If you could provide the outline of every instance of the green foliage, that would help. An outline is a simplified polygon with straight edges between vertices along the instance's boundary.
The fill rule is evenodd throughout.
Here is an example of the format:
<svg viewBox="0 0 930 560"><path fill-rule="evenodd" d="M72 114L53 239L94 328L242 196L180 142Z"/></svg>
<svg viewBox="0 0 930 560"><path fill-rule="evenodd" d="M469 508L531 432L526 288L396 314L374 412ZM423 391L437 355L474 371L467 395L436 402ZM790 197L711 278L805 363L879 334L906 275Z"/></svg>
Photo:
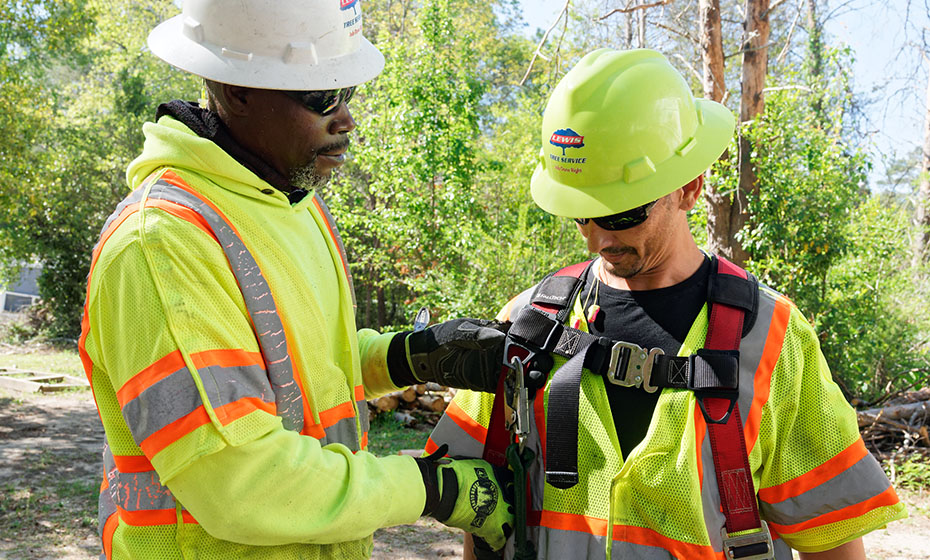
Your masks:
<svg viewBox="0 0 930 560"><path fill-rule="evenodd" d="M192 79L168 68L146 52L144 43L148 30L176 9L172 3L86 0L71 0L51 3L35 0L6 3L5 13L12 17L0 21L0 40L7 55L0 64L0 80L4 93L0 102L0 134L12 141L3 145L0 169L0 265L9 269L21 262L39 262L44 268L38 284L48 312L44 333L51 338L77 338L91 253L103 222L125 193L124 169L142 147L141 124L153 114L154 100L182 91L194 92Z"/></svg>
<svg viewBox="0 0 930 560"><path fill-rule="evenodd" d="M845 115L849 105L845 53L830 51L825 59L828 75L812 82L811 89L793 88L777 89L767 95L765 114L742 130L755 148L751 156L758 177L759 193L750 199L751 224L740 236L753 257L747 267L763 281L788 295L811 320L833 373L848 392L872 401L888 393L921 384L930 365L922 340L929 329L924 294L918 294L913 271L909 269L909 219L906 208L891 195L873 195L864 187L868 166L864 154L846 141ZM730 161L718 165L716 179L724 189L735 189L735 148ZM788 74L788 79L797 81L798 76Z"/></svg>
<svg viewBox="0 0 930 560"><path fill-rule="evenodd" d="M357 287L360 326L406 327L416 309L425 304L437 318L459 315L493 315L502 304L551 269L553 250L554 238L564 237L566 224L534 208L528 196L528 179L535 164L536 140L526 131L538 129L543 97L535 90L501 85L506 80L515 81L518 56L530 50L527 41L506 35L507 23L499 23L494 10L459 0L432 0L407 16L401 31L391 35L383 29L376 39L387 60L384 72L364 88L364 97L352 106L359 123L358 163L348 168L329 196L347 242ZM385 20L395 22L390 5ZM488 39L504 36L504 42Z"/></svg>
<svg viewBox="0 0 930 560"><path fill-rule="evenodd" d="M912 490L922 491L930 487L930 459L920 454L916 453L902 459L892 459L883 463L886 473L890 479L897 488L906 488Z"/></svg>

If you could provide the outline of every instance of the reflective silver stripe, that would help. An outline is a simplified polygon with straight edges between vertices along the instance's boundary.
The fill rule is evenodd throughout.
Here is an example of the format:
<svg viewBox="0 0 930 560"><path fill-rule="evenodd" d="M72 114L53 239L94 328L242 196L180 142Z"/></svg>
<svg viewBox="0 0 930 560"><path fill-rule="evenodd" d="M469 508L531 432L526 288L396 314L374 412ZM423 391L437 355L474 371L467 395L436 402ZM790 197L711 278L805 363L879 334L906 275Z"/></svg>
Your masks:
<svg viewBox="0 0 930 560"><path fill-rule="evenodd" d="M545 527L528 527L530 537L537 545L538 558L551 560L572 559L601 560L605 558L606 537L582 532L556 529ZM626 560L632 558L640 560L666 560L677 559L669 551L661 547L643 545L615 539L612 545L611 560ZM776 560L792 560L792 551L780 538L773 541ZM514 553L511 539L507 546L505 558L512 560ZM677 560L690 560L685 557ZM722 553L715 554L722 558Z"/></svg>
<svg viewBox="0 0 930 560"><path fill-rule="evenodd" d="M440 420L432 431L430 438L438 445L449 444L449 454L453 456L474 457L481 457L484 449L484 443L476 440L469 434L459 426L447 415L443 415Z"/></svg>
<svg viewBox="0 0 930 560"><path fill-rule="evenodd" d="M882 469L871 454L867 454L857 462L835 477L799 495L774 504L770 504L760 501L763 517L780 525L791 525L803 522L842 508L860 503L876 496L887 490L890 484Z"/></svg>
<svg viewBox="0 0 930 560"><path fill-rule="evenodd" d="M100 492L98 499L98 534L102 540L106 522L117 510L116 505L107 489L105 489ZM108 445L104 442L103 459L106 473L110 472L111 468L115 467Z"/></svg>
<svg viewBox="0 0 930 560"><path fill-rule="evenodd" d="M169 489L160 484L160 478L154 470L141 472L123 473L118 470L111 452L108 447L104 453L104 464L109 486L107 493L114 508L119 507L126 511L141 511L171 509L175 509L175 501ZM103 511L101 507L101 516Z"/></svg>
<svg viewBox="0 0 930 560"><path fill-rule="evenodd" d="M356 298L353 279L349 268L346 250L334 218L326 204L318 194L314 194L315 198L318 203L324 217L328 223L335 238L334 240L342 259L352 301L353 308L357 307Z"/></svg>
<svg viewBox="0 0 930 560"><path fill-rule="evenodd" d="M170 201L186 207L198 213L210 227L226 255L243 296L261 348L275 396L277 415L281 417L285 428L299 432L304 425L302 395L294 376L293 364L289 355L284 329L269 287L257 263L235 231L224 218L198 197L163 180L159 180L151 187L148 197Z"/></svg>
<svg viewBox="0 0 930 560"><path fill-rule="evenodd" d="M606 537L582 532L556 529L545 527L529 527L529 532L537 544L538 558L556 559L589 560L604 560L606 551ZM648 558L646 557L632 555L625 558ZM616 543L612 556L617 558ZM507 556L512 559L512 553Z"/></svg>
<svg viewBox="0 0 930 560"><path fill-rule="evenodd" d="M181 368L142 391L139 395L122 406L122 414L138 444L173 422L186 416L201 406L199 393L188 369ZM258 398L265 402L273 402L271 387L261 365L228 367L212 366L198 368L211 406L215 409L243 398Z"/></svg>
<svg viewBox="0 0 930 560"><path fill-rule="evenodd" d="M370 432L370 422L368 413L367 400L361 400L356 402L356 409L358 416L360 426L362 434Z"/></svg>
<svg viewBox="0 0 930 560"><path fill-rule="evenodd" d="M359 451L359 438L356 431L356 416L341 419L331 426L325 429L325 436L320 439L320 444L325 445L333 443L339 443L344 445L353 451Z"/></svg>
<svg viewBox="0 0 930 560"><path fill-rule="evenodd" d="M776 299L766 291L759 289L759 301L756 320L750 332L740 342L740 357L739 396L738 403L740 415L744 428L749 414L754 396L754 386L755 374L760 362L774 313ZM714 550L721 551L720 529L725 523L725 518L722 512L719 492L709 435L705 427L701 451L701 459L703 467L702 494L702 506L707 532Z"/></svg>

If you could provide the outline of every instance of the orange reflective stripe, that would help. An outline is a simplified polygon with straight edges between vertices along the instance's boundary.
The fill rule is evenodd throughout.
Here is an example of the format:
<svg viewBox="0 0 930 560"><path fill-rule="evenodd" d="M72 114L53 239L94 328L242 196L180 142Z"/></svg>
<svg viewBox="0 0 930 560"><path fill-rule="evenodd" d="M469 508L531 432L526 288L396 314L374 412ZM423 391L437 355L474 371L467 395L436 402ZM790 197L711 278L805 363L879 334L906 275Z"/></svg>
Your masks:
<svg viewBox="0 0 930 560"><path fill-rule="evenodd" d="M894 505L900 502L893 487L889 486L884 492L860 503L851 505L841 509L830 512L803 522L791 525L781 525L769 521L770 526L780 534L784 535L843 521L861 516L877 508Z"/></svg>
<svg viewBox="0 0 930 560"><path fill-rule="evenodd" d="M540 512L536 511L529 512L528 517L528 524L542 526L554 529L573 531L577 531L600 536L606 536L608 524L607 520L578 514L573 514L557 512L548 510L544 510Z"/></svg>
<svg viewBox="0 0 930 560"><path fill-rule="evenodd" d="M264 369L264 362L260 352L250 352L239 349L231 349L229 350L212 350L191 354L191 359L196 368L200 368L212 366L225 367L250 366L260 366Z"/></svg>
<svg viewBox="0 0 930 560"><path fill-rule="evenodd" d="M192 412L181 418L169 424L160 430L151 435L140 443L140 447L147 457L153 457L167 446L199 427L210 423L210 419L204 407L201 405Z"/></svg>
<svg viewBox="0 0 930 560"><path fill-rule="evenodd" d="M117 513L114 513L107 518L102 533L102 543L105 557L109 560L112 560L112 546L113 536L119 522Z"/></svg>
<svg viewBox="0 0 930 560"><path fill-rule="evenodd" d="M614 525L612 539L640 545L658 547L667 550L672 556L689 560L702 558L711 559L721 558L722 554L716 553L710 545L704 546L680 541L669 538L651 529L624 525Z"/></svg>
<svg viewBox="0 0 930 560"><path fill-rule="evenodd" d="M147 510L131 511L118 507L117 510L120 521L124 522L128 525L137 526L170 525L176 524L177 520L176 509Z"/></svg>
<svg viewBox="0 0 930 560"><path fill-rule="evenodd" d="M246 397L222 406L215 409L218 417L222 420L224 426L257 410L261 410L273 416L276 414L276 408L275 403L262 401L261 399L253 397Z"/></svg>
<svg viewBox="0 0 930 560"><path fill-rule="evenodd" d="M145 204L146 208L157 208L177 217L194 225L216 240L215 234L200 214L186 207L170 201L158 199L146 199Z"/></svg>
<svg viewBox="0 0 930 560"><path fill-rule="evenodd" d="M147 457L143 455L133 456L135 455L126 456L113 455L114 462L118 470L123 473L132 473L154 471L154 468Z"/></svg>
<svg viewBox="0 0 930 560"><path fill-rule="evenodd" d="M365 393L363 385L356 385L354 393L356 401L365 401Z"/></svg>
<svg viewBox="0 0 930 560"><path fill-rule="evenodd" d="M368 445L368 433L367 431L362 434L360 445L360 449L366 449Z"/></svg>
<svg viewBox="0 0 930 560"><path fill-rule="evenodd" d="M139 396L144 390L186 366L180 350L175 350L144 369L128 380L116 393L117 399L121 406L125 406L130 401Z"/></svg>
<svg viewBox="0 0 930 560"><path fill-rule="evenodd" d="M480 442L486 441L488 429L483 426L473 419L453 400L450 403L445 412L446 416L450 418L454 423L471 437Z"/></svg>
<svg viewBox="0 0 930 560"><path fill-rule="evenodd" d="M186 367L183 357L180 350L175 350L144 369L135 375L122 386L116 393L117 398L121 406L125 406L128 402L137 397L145 390L166 377ZM239 349L229 350L212 350L191 354L191 360L197 369L213 366L222 367L253 366L261 366L264 370L264 362L259 352L249 352Z"/></svg>
<svg viewBox="0 0 930 560"><path fill-rule="evenodd" d="M696 447L695 445L697 476L700 490L703 491L703 470L702 453L703 443L707 430L707 426L700 408L695 399L694 404L694 417L695 437Z"/></svg>
<svg viewBox="0 0 930 560"><path fill-rule="evenodd" d="M855 464L868 454L867 450L862 439L858 438L855 442L831 459L803 475L773 487L763 488L758 491L759 499L769 503L777 503L797 496L833 478Z"/></svg>
<svg viewBox="0 0 930 560"><path fill-rule="evenodd" d="M744 425L744 436L747 452L751 452L758 439L761 422L762 410L769 398L771 387L771 377L782 351L785 335L791 312L791 304L787 299L780 295L776 300L762 356L754 376L754 391L753 400Z"/></svg>
<svg viewBox="0 0 930 560"><path fill-rule="evenodd" d="M356 417L356 410L353 402L348 402L348 401L334 407L319 413L320 424L324 429L329 427L346 418Z"/></svg>
<svg viewBox="0 0 930 560"><path fill-rule="evenodd" d="M427 441L425 445L424 449L427 454L431 454L437 450L439 446L435 442L430 436Z"/></svg>

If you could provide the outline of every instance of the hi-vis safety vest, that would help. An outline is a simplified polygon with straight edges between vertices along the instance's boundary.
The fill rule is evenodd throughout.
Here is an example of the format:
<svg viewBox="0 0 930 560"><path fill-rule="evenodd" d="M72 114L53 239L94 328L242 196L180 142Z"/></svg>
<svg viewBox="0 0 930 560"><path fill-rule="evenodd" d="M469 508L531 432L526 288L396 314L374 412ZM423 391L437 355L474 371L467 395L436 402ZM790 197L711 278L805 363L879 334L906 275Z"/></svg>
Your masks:
<svg viewBox="0 0 930 560"><path fill-rule="evenodd" d="M107 434L99 509L99 529L105 556L161 559L186 557L196 551L199 557L232 558L306 558L329 557L364 558L370 554L371 538L331 545L248 546L215 539L202 530L195 519L161 482L159 472L170 479L194 459L226 445L246 441L273 428L278 416L286 429L319 439L322 444L341 443L354 452L366 448L369 425L362 380L324 372L309 375L312 387L297 372L293 358L293 334L255 258L231 222L215 205L192 188L175 172L165 169L151 176L120 204L105 226L93 254L91 280L102 249L122 224L131 219L155 219L152 209L178 218L211 237L225 254L237 286L227 286L227 292L237 289L251 326L238 348L219 348L190 353L180 350L159 356L160 340L126 340L126 344L154 347L151 363L120 385L100 369L89 352L90 321L86 307L79 348ZM340 292L352 292L344 252L326 207L315 198L310 211L316 220L325 222L330 235L327 245L341 257ZM201 334L184 332L180 327L164 334L183 348ZM215 317L216 329L225 328L230 318ZM163 302L196 313L181 301ZM116 311L130 315L141 310L127 307ZM161 243L151 232L148 243ZM234 474L217 472L215 476L225 478ZM109 348L110 356L120 353L118 348ZM167 290L167 299L181 297ZM138 301L139 309L153 302ZM113 317L122 325L127 317ZM106 328L105 317L96 322ZM150 262L156 268L166 263Z"/></svg>
<svg viewBox="0 0 930 560"><path fill-rule="evenodd" d="M609 549L612 558L681 559L724 559L721 531L725 523L707 424L691 390L663 388L645 438L634 450L620 450L613 418L602 378L585 369L582 375L578 407L577 452L578 483L562 490L546 482L547 418L552 377L567 360L558 356L545 389L536 393L526 445L535 452L536 460L527 470L530 481L528 533L542 559L582 558L603 559ZM759 287L755 320L740 342L738 407L759 510L775 538L774 549L777 559L791 559L791 547L805 552L830 549L906 514L881 467L863 446L853 412L832 380L811 327L787 299L764 287ZM451 456L483 456L494 404L493 396L463 391L458 392L427 443L427 453L448 442ZM708 305L703 306L678 354L687 357L703 347L708 329ZM588 331L581 301L576 295L566 324ZM529 291L509 302L499 319L515 318L528 302ZM513 556L512 543L508 543L508 558ZM736 502L754 499L743 495Z"/></svg>

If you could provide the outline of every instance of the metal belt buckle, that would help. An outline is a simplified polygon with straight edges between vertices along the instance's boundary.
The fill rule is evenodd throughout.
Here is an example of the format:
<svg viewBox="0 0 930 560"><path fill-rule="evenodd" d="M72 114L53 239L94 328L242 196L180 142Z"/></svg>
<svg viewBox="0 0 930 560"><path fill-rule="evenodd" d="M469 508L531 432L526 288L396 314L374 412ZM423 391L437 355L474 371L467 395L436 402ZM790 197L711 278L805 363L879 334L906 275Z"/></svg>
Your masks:
<svg viewBox="0 0 930 560"><path fill-rule="evenodd" d="M764 520L760 520L761 524L760 530L752 533L729 537L725 526L721 528L721 536L723 543L723 552L728 560L770 560L774 558L774 550L771 535L767 524Z"/></svg>
<svg viewBox="0 0 930 560"><path fill-rule="evenodd" d="M650 350L645 350L637 344L619 341L612 346L610 361L606 375L609 381L614 384L627 387L642 387L646 391L650 393L657 391L657 387L650 385L651 372L655 361L656 356L665 354L661 348L654 348ZM626 359L622 360L622 353L624 349L628 351ZM626 371L618 371L621 367ZM623 377L619 377L622 372Z"/></svg>

